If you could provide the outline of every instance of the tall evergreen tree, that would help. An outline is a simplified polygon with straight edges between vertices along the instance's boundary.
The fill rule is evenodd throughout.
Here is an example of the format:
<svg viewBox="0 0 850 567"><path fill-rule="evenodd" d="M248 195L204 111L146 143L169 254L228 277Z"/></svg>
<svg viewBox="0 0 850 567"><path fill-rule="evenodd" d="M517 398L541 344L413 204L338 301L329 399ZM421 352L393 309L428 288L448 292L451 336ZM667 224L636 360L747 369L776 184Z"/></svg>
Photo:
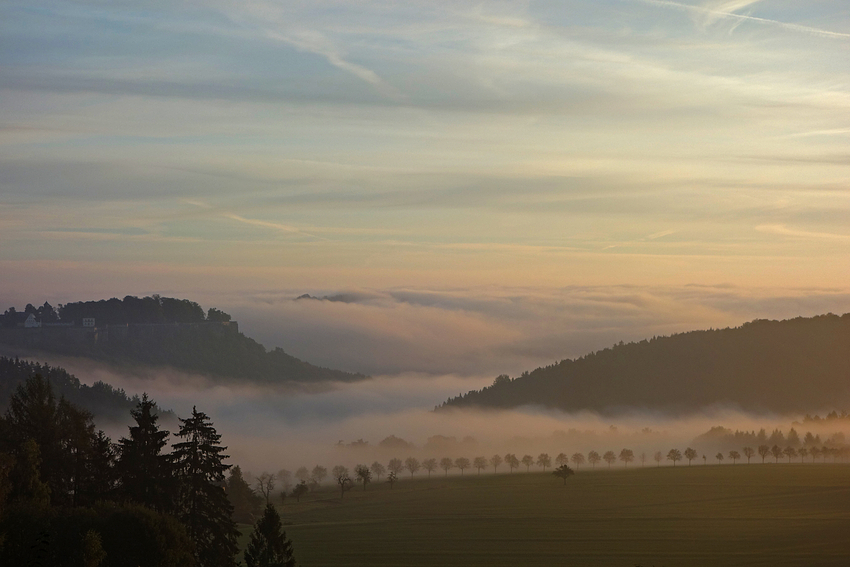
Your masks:
<svg viewBox="0 0 850 567"><path fill-rule="evenodd" d="M225 472L231 467L222 461L229 457L222 452L227 449L219 444L220 438L207 415L193 407L192 416L187 419L180 419L181 425L177 436L184 440L173 445L173 461L179 484L179 494L176 515L185 526L196 547L196 559L199 567L230 567L235 565L234 556L238 550L237 543L238 531L232 518L233 508L228 499L225 489Z"/></svg>
<svg viewBox="0 0 850 567"><path fill-rule="evenodd" d="M161 429L157 423L158 415L154 413L155 403L145 395L131 414L137 425L129 427L129 438L122 438L119 442L119 458L118 467L121 480L121 494L129 501L139 503L161 512L172 509L171 497L172 493L172 474L169 455L161 453L171 432Z"/></svg>
<svg viewBox="0 0 850 567"><path fill-rule="evenodd" d="M253 491L248 483L244 479L241 469L238 465L231 469L227 481L227 496L234 509L233 517L236 522L245 523L253 523L259 515L262 509L262 498Z"/></svg>
<svg viewBox="0 0 850 567"><path fill-rule="evenodd" d="M267 504L262 518L257 522L245 552L244 557L247 567L292 567L296 565L293 555L292 545L282 528L280 517L272 504Z"/></svg>

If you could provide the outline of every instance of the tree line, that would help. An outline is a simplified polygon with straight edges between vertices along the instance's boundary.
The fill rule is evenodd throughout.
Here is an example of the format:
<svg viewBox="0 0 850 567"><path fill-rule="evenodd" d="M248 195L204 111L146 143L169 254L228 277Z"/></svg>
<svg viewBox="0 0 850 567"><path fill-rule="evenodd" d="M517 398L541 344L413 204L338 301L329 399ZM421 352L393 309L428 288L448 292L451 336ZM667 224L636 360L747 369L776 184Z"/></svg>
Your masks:
<svg viewBox="0 0 850 567"><path fill-rule="evenodd" d="M92 415L61 397L57 399L48 380L37 374L19 386L9 400L9 409L0 419L0 565L102 566L109 567L171 566L234 567L238 533L224 475L232 467L209 416L193 407L190 417L179 419L179 429L174 435L160 426L154 402L144 395L131 412L133 422L127 436L114 443L101 431L95 431ZM268 507L258 521L244 559L248 565L294 565L291 550L274 507Z"/></svg>

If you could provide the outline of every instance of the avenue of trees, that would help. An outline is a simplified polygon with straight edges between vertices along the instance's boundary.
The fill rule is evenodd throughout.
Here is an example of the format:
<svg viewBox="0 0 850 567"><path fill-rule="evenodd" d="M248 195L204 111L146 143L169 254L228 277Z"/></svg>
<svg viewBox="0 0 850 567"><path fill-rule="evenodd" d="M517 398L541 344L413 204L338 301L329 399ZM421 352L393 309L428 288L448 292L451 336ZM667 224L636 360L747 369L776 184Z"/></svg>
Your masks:
<svg viewBox="0 0 850 567"><path fill-rule="evenodd" d="M102 431L96 431L90 413L55 395L50 382L38 374L21 383L9 399L9 408L0 420L0 565L163 567L173 566L235 567L238 534L235 519L253 520L262 498L250 488L239 468L226 464L226 450L208 415L194 408L190 416L179 420L178 432L172 434L160 426L155 404L144 395L131 412L133 423L127 435L114 444ZM291 551L273 507L268 504L254 531L245 560L249 567L270 565L269 557L281 565L294 565Z"/></svg>

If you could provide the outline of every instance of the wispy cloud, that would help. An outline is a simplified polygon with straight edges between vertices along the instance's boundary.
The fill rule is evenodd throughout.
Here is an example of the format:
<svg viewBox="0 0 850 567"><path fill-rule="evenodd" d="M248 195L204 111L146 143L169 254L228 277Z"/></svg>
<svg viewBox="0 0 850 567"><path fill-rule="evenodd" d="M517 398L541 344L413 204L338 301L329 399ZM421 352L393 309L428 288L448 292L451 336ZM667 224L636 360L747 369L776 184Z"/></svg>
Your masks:
<svg viewBox="0 0 850 567"><path fill-rule="evenodd" d="M841 241L850 240L850 234L844 234L821 232L808 231L791 228L781 224L767 224L756 226L756 230L760 232L785 236L808 239L840 240Z"/></svg>

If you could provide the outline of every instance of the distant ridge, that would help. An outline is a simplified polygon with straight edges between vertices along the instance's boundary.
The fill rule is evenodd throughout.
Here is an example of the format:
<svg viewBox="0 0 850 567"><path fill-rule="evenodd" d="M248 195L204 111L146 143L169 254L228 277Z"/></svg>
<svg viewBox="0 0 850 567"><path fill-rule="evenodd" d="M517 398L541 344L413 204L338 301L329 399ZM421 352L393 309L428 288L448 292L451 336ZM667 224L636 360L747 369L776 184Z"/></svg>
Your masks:
<svg viewBox="0 0 850 567"><path fill-rule="evenodd" d="M116 299L69 303L55 309L47 303L37 308L30 304L21 313L10 307L0 318L0 343L19 348L94 359L118 366L147 367L167 366L185 371L234 380L265 383L286 382L351 381L367 378L363 375L319 367L293 357L279 348L269 351L261 344L239 332L238 324L226 313L211 307L206 313L197 303L184 299L155 296L140 298L129 295L122 300Z"/></svg>
<svg viewBox="0 0 850 567"><path fill-rule="evenodd" d="M513 408L527 404L570 411L589 410L606 413L645 409L684 412L724 403L748 411L793 412L803 413L834 407L850 400L850 317L849 313L842 316L831 314L780 321L756 320L735 328L689 332L619 345L525 373L516 378L499 376L491 386L452 398L434 409L441 410L465 407L488 408Z"/></svg>

